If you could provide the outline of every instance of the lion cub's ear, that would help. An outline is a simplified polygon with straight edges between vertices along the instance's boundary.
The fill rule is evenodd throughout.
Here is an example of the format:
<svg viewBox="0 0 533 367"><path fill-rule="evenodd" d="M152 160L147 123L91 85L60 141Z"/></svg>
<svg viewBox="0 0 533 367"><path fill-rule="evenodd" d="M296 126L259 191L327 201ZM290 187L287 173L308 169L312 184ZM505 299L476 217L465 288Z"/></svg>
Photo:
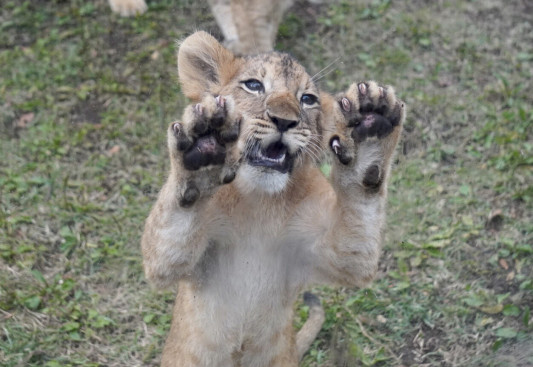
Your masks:
<svg viewBox="0 0 533 367"><path fill-rule="evenodd" d="M206 91L217 95L221 87L227 84L237 72L242 61L232 53L221 45L217 40L206 32L201 31L193 34L185 39L180 45L177 58L179 78L183 93L192 100L199 100Z"/></svg>

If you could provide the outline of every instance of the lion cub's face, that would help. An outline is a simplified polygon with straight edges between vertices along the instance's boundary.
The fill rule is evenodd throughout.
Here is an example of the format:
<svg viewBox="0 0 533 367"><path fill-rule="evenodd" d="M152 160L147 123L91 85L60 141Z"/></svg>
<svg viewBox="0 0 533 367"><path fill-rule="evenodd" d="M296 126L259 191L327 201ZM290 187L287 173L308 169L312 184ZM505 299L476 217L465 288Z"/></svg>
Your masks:
<svg viewBox="0 0 533 367"><path fill-rule="evenodd" d="M244 159L239 173L241 185L246 181L246 188L254 187L270 192L279 192L285 187L293 171L319 153L317 132L320 115L320 104L318 90L303 67L286 54L272 53L245 58L241 70L224 91L233 96L237 110L243 114L239 144Z"/></svg>
<svg viewBox="0 0 533 367"><path fill-rule="evenodd" d="M319 140L321 113L318 89L303 67L289 55L276 52L241 58L236 57L223 47L209 35L200 32L188 38L182 45L178 57L178 65L182 86L186 95L193 99L198 98L205 92L232 97L236 109L242 116L238 148L242 156L242 162L236 181L240 188L249 191L258 189L271 193L280 192L285 188L291 175L301 167L319 155Z"/></svg>

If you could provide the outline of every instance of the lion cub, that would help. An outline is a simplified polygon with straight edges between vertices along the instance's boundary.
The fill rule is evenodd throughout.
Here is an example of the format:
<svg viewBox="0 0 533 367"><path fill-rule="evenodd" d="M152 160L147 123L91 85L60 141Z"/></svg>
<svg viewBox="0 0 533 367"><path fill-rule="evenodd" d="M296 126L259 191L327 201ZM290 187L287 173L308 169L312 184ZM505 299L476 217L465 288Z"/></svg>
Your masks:
<svg viewBox="0 0 533 367"><path fill-rule="evenodd" d="M162 366L279 367L296 366L320 329L324 316L317 298L307 293L305 298L311 309L309 320L296 335L292 326L292 305L302 288L321 283L363 287L372 279L377 270L385 213L386 191L392 156L400 135L405 110L391 87L382 87L374 82L356 84L335 97L320 92L303 67L289 55L275 52L244 58L236 57L205 32L197 32L182 42L178 55L179 76L183 92L193 103L185 109L182 121L172 123L168 129L168 146L171 164L170 173L147 220L142 241L146 277L158 287L179 284L172 324L162 357ZM329 181L317 167L317 159L324 153L333 156L332 171Z"/></svg>

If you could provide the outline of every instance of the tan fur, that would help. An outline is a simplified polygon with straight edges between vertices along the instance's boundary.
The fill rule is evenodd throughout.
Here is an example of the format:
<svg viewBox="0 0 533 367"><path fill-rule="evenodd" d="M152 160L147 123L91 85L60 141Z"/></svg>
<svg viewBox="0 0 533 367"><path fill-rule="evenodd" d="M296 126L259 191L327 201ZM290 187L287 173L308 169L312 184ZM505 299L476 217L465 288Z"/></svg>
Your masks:
<svg viewBox="0 0 533 367"><path fill-rule="evenodd" d="M109 0L110 6L113 12L120 14L122 16L133 16L144 13L148 9L144 0Z"/></svg>
<svg viewBox="0 0 533 367"><path fill-rule="evenodd" d="M273 53L237 59L207 33L199 32L182 42L178 57L179 73L183 91L195 102L185 110L183 120L170 126L168 131L171 171L147 220L142 240L145 274L157 286L179 285L171 329L163 352L162 366L294 367L317 334L324 319L324 314L319 304L312 305L309 319L297 336L292 329L292 307L297 295L303 288L320 283L365 286L377 271L385 213L386 186L393 152L400 136L404 105L395 99L393 88L383 88L373 83L360 84L335 97L319 92L304 68L286 54ZM182 137L194 139L198 124L211 121L222 108L226 118L215 134L240 127L239 139L225 144L227 155L224 165L210 165L193 171L184 168L186 154L176 149ZM391 114L401 112L401 119L391 133L381 139L371 137L359 144L349 137L353 128L340 102L344 98L350 100L352 109L367 94L377 103L389 103ZM251 164L248 158L254 141L265 149L280 140L295 158L293 169L286 173ZM316 160L324 153L332 156L332 173L330 182L316 166ZM383 183L375 190L364 185L365 178L372 165L379 167L379 176ZM331 144L336 138L352 158L344 164L339 162ZM199 188L199 195L185 207L180 204L190 187ZM236 178L229 184L221 185L221 177L236 170ZM303 94L318 97L317 103L304 103ZM258 92L248 80L258 80L265 89ZM289 122L288 128L281 130L281 121Z"/></svg>
<svg viewBox="0 0 533 367"><path fill-rule="evenodd" d="M294 0L208 0L214 16L225 38L225 45L233 52L240 55L261 53L270 51L273 49L278 28L284 13L294 2Z"/></svg>
<svg viewBox="0 0 533 367"><path fill-rule="evenodd" d="M286 10L293 4L295 0L208 0L212 13L225 39L225 46L234 53L238 55L254 54L266 52L273 50L278 27ZM144 13L147 8L144 0L108 0L113 11L123 16L132 16Z"/></svg>

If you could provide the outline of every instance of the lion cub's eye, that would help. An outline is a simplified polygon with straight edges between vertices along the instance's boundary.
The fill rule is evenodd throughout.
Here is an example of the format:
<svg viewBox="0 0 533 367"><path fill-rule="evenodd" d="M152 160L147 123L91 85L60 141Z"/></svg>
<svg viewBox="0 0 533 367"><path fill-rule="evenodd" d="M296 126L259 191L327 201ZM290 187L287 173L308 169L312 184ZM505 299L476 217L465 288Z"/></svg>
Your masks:
<svg viewBox="0 0 533 367"><path fill-rule="evenodd" d="M251 91L252 92L264 92L264 88L263 84L259 81L255 79L250 79L243 82L242 82L247 90Z"/></svg>
<svg viewBox="0 0 533 367"><path fill-rule="evenodd" d="M301 98L301 103L308 105L312 105L316 103L317 103L318 99L317 97L311 94L303 94Z"/></svg>

